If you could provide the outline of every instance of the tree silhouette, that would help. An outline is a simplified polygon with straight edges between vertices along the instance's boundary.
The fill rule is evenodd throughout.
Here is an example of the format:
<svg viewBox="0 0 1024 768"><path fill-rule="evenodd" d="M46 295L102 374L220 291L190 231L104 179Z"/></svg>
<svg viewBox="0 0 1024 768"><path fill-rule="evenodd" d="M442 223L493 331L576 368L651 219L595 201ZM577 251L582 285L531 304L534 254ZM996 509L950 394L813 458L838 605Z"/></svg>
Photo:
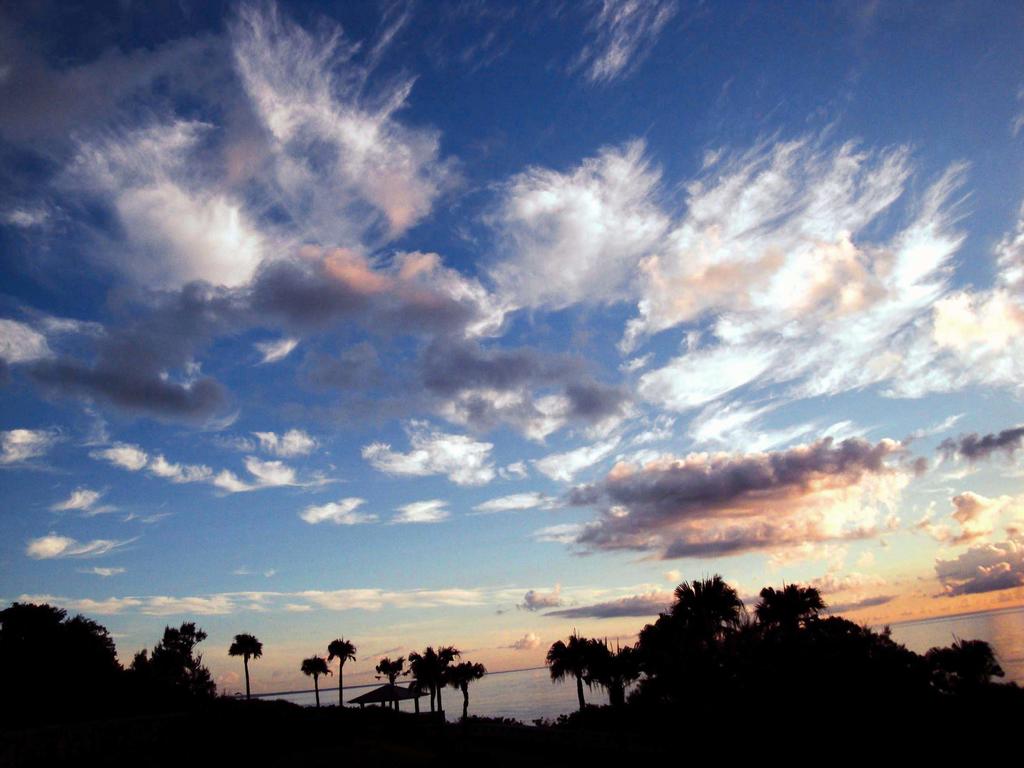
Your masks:
<svg viewBox="0 0 1024 768"><path fill-rule="evenodd" d="M383 657L378 663L375 669L378 674L378 678L385 677L390 685L395 685L398 677L404 674L409 674L404 670L405 662L405 657L399 657L393 660L388 657ZM396 697L392 702L392 708L398 710L398 702Z"/></svg>
<svg viewBox="0 0 1024 768"><path fill-rule="evenodd" d="M79 615L69 619L65 610L45 604L15 603L0 612L0 678L5 701L0 703L7 715L1 727L20 722L90 713L117 706L122 670L117 660L114 642L104 627Z"/></svg>
<svg viewBox="0 0 1024 768"><path fill-rule="evenodd" d="M438 648L437 655L440 667L437 678L437 699L438 711L443 712L442 696L441 695L443 687L447 684L447 676L449 668L456 658L461 657L461 651L452 646L443 646Z"/></svg>
<svg viewBox="0 0 1024 768"><path fill-rule="evenodd" d="M462 662L449 668L447 672L447 682L449 686L461 690L463 694L463 710L462 719L465 720L468 716L469 696L468 687L470 683L483 677L486 673L486 669L482 663Z"/></svg>
<svg viewBox="0 0 1024 768"><path fill-rule="evenodd" d="M432 646L428 646L422 653L416 652L409 653L410 670L420 687L429 691L431 711L435 712L435 698L437 711L443 711L441 690L447 683L447 669L462 652L451 646L442 646L435 650Z"/></svg>
<svg viewBox="0 0 1024 768"><path fill-rule="evenodd" d="M766 587L760 591L760 601L755 608L755 616L762 625L780 628L785 631L794 632L797 628L818 617L819 613L825 609L825 604L818 590L812 587L803 587L793 584L787 584L780 590L776 590L772 587Z"/></svg>
<svg viewBox="0 0 1024 768"><path fill-rule="evenodd" d="M598 684L608 691L610 704L614 707L625 705L625 690L628 685L638 679L640 675L639 654L634 647L628 646L612 651L608 646L606 641L590 640L588 651L587 670L583 680L590 685Z"/></svg>
<svg viewBox="0 0 1024 768"><path fill-rule="evenodd" d="M743 609L743 605L734 588L728 585L718 574L710 578L681 584L674 590L675 601L670 610L671 616L684 627L693 638L704 643L711 643L722 638L727 632L739 626Z"/></svg>
<svg viewBox="0 0 1024 768"><path fill-rule="evenodd" d="M978 689L989 683L992 677L1003 677L1005 673L998 663L990 645L986 641L956 639L949 648L931 648L925 655L925 660L930 666L936 687L945 692L954 692Z"/></svg>
<svg viewBox="0 0 1024 768"><path fill-rule="evenodd" d="M343 697L343 668L346 662L356 660L355 654L357 650L356 646L351 642L342 638L333 640L328 646L328 662L338 658L339 662L338 687L339 693L339 706L344 706Z"/></svg>
<svg viewBox="0 0 1024 768"><path fill-rule="evenodd" d="M547 651L546 662L553 682L561 681L570 676L575 677L580 711L584 710L586 705L583 690L584 677L588 674L590 663L593 657L590 641L579 636L574 632L567 643L556 641Z"/></svg>
<svg viewBox="0 0 1024 768"><path fill-rule="evenodd" d="M313 677L314 682L316 705L318 709L320 706L320 701L318 685L318 679L320 675L330 675L331 671L328 666L326 661L323 657L313 656L303 660L301 664L301 669L302 673Z"/></svg>
<svg viewBox="0 0 1024 768"><path fill-rule="evenodd" d="M166 626L162 639L149 654L144 650L137 653L131 666L132 671L140 680L164 687L172 695L199 698L213 698L216 688L209 671L202 663L202 655L195 652L196 645L206 639L207 634L192 622L184 622L177 628Z"/></svg>
<svg viewBox="0 0 1024 768"><path fill-rule="evenodd" d="M250 678L248 664L250 658L256 659L262 657L262 643L254 636L250 634L238 634L229 648L228 654L233 657L242 656L243 658L246 688L246 699L250 700Z"/></svg>
<svg viewBox="0 0 1024 768"><path fill-rule="evenodd" d="M431 712L435 712L436 682L439 666L436 652L433 648L428 646L422 653L414 651L409 653L410 672L414 679L414 683L418 691L427 690L429 694Z"/></svg>

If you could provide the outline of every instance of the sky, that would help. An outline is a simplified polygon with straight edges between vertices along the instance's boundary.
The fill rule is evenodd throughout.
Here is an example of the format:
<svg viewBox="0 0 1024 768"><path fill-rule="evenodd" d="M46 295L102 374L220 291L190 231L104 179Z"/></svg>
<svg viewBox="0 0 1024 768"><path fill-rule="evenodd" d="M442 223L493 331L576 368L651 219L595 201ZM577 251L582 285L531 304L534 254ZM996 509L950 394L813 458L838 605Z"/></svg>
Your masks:
<svg viewBox="0 0 1024 768"><path fill-rule="evenodd" d="M238 690L241 666L226 653L234 633L253 632L265 646L252 674L256 692L305 687L298 664L340 636L359 648L345 681L369 682L378 657L448 643L495 670L539 665L549 644L575 630L625 642L669 604L677 583L720 573L752 607L763 585L815 585L834 612L871 625L1024 604L1024 32L1024 6L1010 2L853 3L529 2L180 3L30 3L0 10L0 598L52 603L101 621L114 635L122 661L158 640L164 626L194 620L209 634L201 649L222 690Z"/></svg>

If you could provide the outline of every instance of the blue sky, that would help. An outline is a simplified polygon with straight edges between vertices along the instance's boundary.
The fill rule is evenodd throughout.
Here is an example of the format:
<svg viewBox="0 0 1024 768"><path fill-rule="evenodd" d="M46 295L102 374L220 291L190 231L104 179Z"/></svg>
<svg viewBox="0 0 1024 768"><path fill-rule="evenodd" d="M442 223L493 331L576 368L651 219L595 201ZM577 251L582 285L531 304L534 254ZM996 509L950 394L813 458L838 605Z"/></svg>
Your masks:
<svg viewBox="0 0 1024 768"><path fill-rule="evenodd" d="M0 597L51 601L99 619L115 633L122 657L155 641L163 624L195 618L210 632L206 657L227 689L239 683L226 649L234 632L255 632L268 648L257 690L295 684L299 660L342 633L362 648L356 679L380 653L453 641L496 668L531 665L570 628L625 639L666 604L679 580L720 572L750 601L765 583L815 583L833 607L863 621L890 621L1024 602L1024 512L1019 461L1024 312L1024 14L1015 3L728 4L606 1L584 3L271 3L37 4L0 15L0 494Z"/></svg>

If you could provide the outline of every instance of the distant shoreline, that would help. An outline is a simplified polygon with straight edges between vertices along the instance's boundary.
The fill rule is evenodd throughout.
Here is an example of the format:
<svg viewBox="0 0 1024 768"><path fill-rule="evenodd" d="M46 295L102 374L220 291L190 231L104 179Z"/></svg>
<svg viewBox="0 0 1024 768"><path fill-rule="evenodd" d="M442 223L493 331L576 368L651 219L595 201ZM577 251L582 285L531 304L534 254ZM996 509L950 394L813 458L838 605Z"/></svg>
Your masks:
<svg viewBox="0 0 1024 768"><path fill-rule="evenodd" d="M282 691L263 693L251 693L251 699L261 698L276 697L309 693L315 693L317 689L304 689L300 690ZM547 668L542 666L492 671L485 673L489 676L507 674L519 672L542 670ZM382 683L377 682L354 685L343 685L341 690L353 690L379 687ZM326 688L320 690L337 690L337 686ZM224 695L236 696L241 693L226 694Z"/></svg>

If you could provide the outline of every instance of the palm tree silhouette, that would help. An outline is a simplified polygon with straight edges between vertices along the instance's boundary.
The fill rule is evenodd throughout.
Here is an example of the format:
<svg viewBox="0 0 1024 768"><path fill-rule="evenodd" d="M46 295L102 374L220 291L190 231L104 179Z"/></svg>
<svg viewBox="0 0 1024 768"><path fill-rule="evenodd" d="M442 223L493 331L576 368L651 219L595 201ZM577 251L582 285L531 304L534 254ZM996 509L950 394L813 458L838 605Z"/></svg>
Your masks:
<svg viewBox="0 0 1024 768"><path fill-rule="evenodd" d="M447 672L447 682L449 686L461 690L463 694L463 710L462 719L465 720L468 716L469 697L468 688L470 683L483 677L487 671L482 663L463 662L449 668Z"/></svg>
<svg viewBox="0 0 1024 768"><path fill-rule="evenodd" d="M584 677L588 674L589 663L592 658L591 641L579 636L574 632L567 643L556 641L547 652L546 660L553 683L564 679L569 676L575 677L576 681L580 711L584 711L586 705L583 690Z"/></svg>
<svg viewBox="0 0 1024 768"><path fill-rule="evenodd" d="M682 583L674 590L675 602L670 609L671 617L682 625L691 638L701 643L710 644L720 639L729 631L740 626L743 607L735 589L727 584L719 574L709 579L695 580L691 583Z"/></svg>
<svg viewBox="0 0 1024 768"><path fill-rule="evenodd" d="M457 657L461 656L461 651L452 646L443 646L438 648L437 655L439 664L439 668L436 680L437 692L437 699L438 711L443 712L442 698L441 695L442 689L447 683L447 676L450 666Z"/></svg>
<svg viewBox="0 0 1024 768"><path fill-rule="evenodd" d="M410 671L414 679L417 690L428 690L430 699L430 711L435 712L436 685L437 671L439 667L436 652L433 648L428 646L423 653L414 651L409 653Z"/></svg>
<svg viewBox="0 0 1024 768"><path fill-rule="evenodd" d="M760 601L753 612L762 625L778 627L788 631L793 631L817 617L826 607L818 590L812 587L801 587L795 584L787 584L780 590L776 590L772 587L766 587L760 591Z"/></svg>
<svg viewBox="0 0 1024 768"><path fill-rule="evenodd" d="M446 673L449 667L455 659L461 655L460 651L452 646L442 646L435 650L432 646L428 646L423 652L413 652L409 654L410 670L417 681L421 689L425 688L429 691L431 712L435 712L435 698L436 700L436 711L443 711L441 690L447 683Z"/></svg>
<svg viewBox="0 0 1024 768"><path fill-rule="evenodd" d="M404 674L409 674L404 670L405 662L405 657L399 657L393 660L388 657L383 657L376 666L377 678L386 677L390 685L394 686L398 677ZM396 697L392 702L392 708L398 710L398 702Z"/></svg>
<svg viewBox="0 0 1024 768"><path fill-rule="evenodd" d="M328 675L332 674L324 658L317 656L313 656L303 660L301 666L301 671L305 674L313 677L315 690L316 702L316 706L320 708L320 700L318 686L318 679L320 675Z"/></svg>
<svg viewBox="0 0 1024 768"><path fill-rule="evenodd" d="M608 646L607 641L590 640L588 667L584 680L589 685L598 684L608 691L610 704L614 707L625 705L625 691L627 686L638 679L640 675L640 659L637 649L632 646L622 647L613 652Z"/></svg>
<svg viewBox="0 0 1024 768"><path fill-rule="evenodd" d="M355 654L357 650L356 646L351 642L342 638L333 640L328 646L328 662L338 658L339 662L338 687L339 693L339 706L344 707L343 696L343 668L346 662L356 660Z"/></svg>
<svg viewBox="0 0 1024 768"><path fill-rule="evenodd" d="M250 700L250 678L248 666L250 658L256 659L262 657L262 643L254 636L250 634L239 634L234 637L234 641L229 648L229 656L237 657L242 655L244 664L246 691L246 699Z"/></svg>

